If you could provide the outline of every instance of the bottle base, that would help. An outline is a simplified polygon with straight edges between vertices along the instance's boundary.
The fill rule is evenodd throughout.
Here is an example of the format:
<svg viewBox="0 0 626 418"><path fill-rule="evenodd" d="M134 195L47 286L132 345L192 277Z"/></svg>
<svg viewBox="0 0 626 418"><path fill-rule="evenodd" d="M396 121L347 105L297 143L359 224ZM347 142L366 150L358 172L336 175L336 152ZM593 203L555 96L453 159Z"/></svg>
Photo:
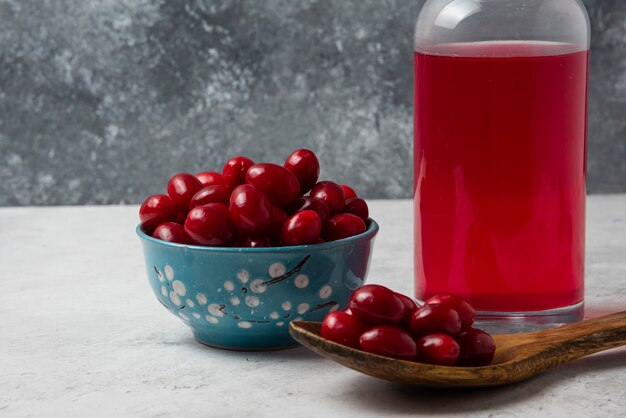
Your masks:
<svg viewBox="0 0 626 418"><path fill-rule="evenodd" d="M477 311L474 327L482 329L492 334L511 334L536 331L559 326L580 321L583 319L584 311L584 301L579 302L579 303L565 307L547 310L523 312L507 312Z"/></svg>

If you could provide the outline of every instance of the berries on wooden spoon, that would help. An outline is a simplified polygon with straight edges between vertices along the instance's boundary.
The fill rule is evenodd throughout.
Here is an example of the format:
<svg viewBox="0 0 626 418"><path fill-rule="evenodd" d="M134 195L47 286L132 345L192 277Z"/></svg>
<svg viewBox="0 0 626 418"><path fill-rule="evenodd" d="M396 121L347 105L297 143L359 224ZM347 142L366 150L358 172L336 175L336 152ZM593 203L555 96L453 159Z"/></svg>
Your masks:
<svg viewBox="0 0 626 418"><path fill-rule="evenodd" d="M371 353L404 360L416 361L443 366L483 366L491 363L495 350L495 342L487 332L466 325L473 322L475 313L472 306L461 297L454 295L436 295L419 308L412 298L392 291L384 286L369 284L355 290L351 296L348 308L341 312L329 313L323 323L321 337ZM327 321L337 321L338 316L342 326L333 327L332 332L324 325ZM356 346L355 341L357 332L362 332Z"/></svg>

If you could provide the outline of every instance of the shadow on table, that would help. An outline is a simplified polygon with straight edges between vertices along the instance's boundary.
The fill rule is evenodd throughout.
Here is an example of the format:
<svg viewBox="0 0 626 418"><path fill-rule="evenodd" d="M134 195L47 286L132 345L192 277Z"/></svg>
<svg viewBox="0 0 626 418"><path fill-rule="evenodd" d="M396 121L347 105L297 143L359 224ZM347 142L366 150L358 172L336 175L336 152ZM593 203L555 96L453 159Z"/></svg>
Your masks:
<svg viewBox="0 0 626 418"><path fill-rule="evenodd" d="M626 306L623 305L623 303L613 303L609 302L604 306L589 306L585 307L584 320L592 319L598 317L608 315L613 313L620 312L626 310Z"/></svg>
<svg viewBox="0 0 626 418"><path fill-rule="evenodd" d="M220 356L231 357L241 359L246 359L246 361L261 361L281 359L283 360L306 361L312 361L316 362L323 361L330 361L301 346L283 349L264 351L244 351L230 350L208 346L196 341L191 335L182 342L191 346L196 350L207 351L219 354Z"/></svg>
<svg viewBox="0 0 626 418"><path fill-rule="evenodd" d="M621 348L597 354L545 372L529 380L502 387L469 389L450 389L428 388L398 384L362 375L355 374L353 379L333 382L334 390L337 396L354 403L355 408L387 414L416 414L431 415L457 413L468 413L489 410L495 411L543 397L547 389L583 377L588 373L593 373L607 369L623 368L626 372L626 349Z"/></svg>

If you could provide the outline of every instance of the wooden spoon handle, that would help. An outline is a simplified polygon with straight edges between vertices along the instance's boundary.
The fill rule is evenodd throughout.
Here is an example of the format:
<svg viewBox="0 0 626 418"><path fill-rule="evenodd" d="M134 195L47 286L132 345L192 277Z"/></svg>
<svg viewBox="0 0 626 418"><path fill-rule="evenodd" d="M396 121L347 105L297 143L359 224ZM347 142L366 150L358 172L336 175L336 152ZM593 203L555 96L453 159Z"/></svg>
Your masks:
<svg viewBox="0 0 626 418"><path fill-rule="evenodd" d="M539 357L545 360L549 358L552 366L591 354L626 344L626 311L584 321L555 328L543 330L526 334L520 334L516 349L519 353L526 351L540 353ZM516 346L512 340L511 345Z"/></svg>

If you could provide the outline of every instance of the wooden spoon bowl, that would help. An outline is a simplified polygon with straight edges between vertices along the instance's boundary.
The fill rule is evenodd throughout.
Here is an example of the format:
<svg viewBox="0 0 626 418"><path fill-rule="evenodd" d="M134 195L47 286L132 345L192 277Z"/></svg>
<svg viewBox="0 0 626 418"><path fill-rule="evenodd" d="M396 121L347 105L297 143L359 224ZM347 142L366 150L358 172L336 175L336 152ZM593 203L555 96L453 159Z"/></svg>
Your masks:
<svg viewBox="0 0 626 418"><path fill-rule="evenodd" d="M500 335L493 335L496 345L496 352L491 365L479 367L458 367L440 366L394 359L388 357L372 354L335 343L320 336L321 323L296 321L290 323L290 333L292 337L306 347L345 366L366 374L391 381L433 387L483 387L504 385L527 379L545 370L587 355L626 344L626 311L559 327L528 333Z"/></svg>

